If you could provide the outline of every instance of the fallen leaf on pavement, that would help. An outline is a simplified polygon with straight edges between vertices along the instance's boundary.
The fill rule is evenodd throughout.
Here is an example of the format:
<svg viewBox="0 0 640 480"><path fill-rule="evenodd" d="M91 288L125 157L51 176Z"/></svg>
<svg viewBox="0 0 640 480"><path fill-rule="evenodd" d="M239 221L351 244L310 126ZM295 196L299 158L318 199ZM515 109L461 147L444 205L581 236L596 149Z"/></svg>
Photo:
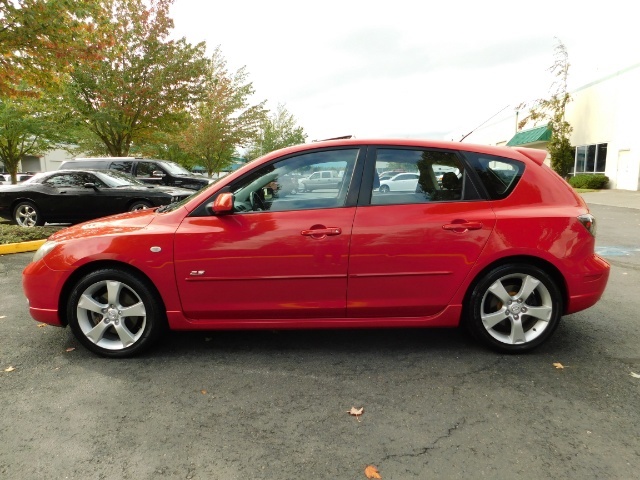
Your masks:
<svg viewBox="0 0 640 480"><path fill-rule="evenodd" d="M631 376L634 378L640 378L640 374L639 374L632 372L631 371Z"/></svg>
<svg viewBox="0 0 640 480"><path fill-rule="evenodd" d="M364 472L367 478L370 479L382 479L377 468L372 465L370 465L366 467Z"/></svg>
<svg viewBox="0 0 640 480"><path fill-rule="evenodd" d="M65 350L67 352L71 352L75 350L75 347L70 347Z"/></svg>
<svg viewBox="0 0 640 480"><path fill-rule="evenodd" d="M554 365L553 366L557 369L563 369L565 368L561 363L557 362L552 364Z"/></svg>
<svg viewBox="0 0 640 480"><path fill-rule="evenodd" d="M359 409L355 408L357 407L352 407L347 413L353 416L355 416L358 421L360 421L359 418L363 413L364 409L364 407L362 407Z"/></svg>
<svg viewBox="0 0 640 480"><path fill-rule="evenodd" d="M39 328L43 328L47 326L47 324L41 323L42 324L38 324L37 327Z"/></svg>
<svg viewBox="0 0 640 480"><path fill-rule="evenodd" d="M4 369L4 372L11 372L15 370L15 367L11 366L7 367L9 368Z"/></svg>
<svg viewBox="0 0 640 480"><path fill-rule="evenodd" d="M0 316L0 319L2 319L6 318L6 316Z"/></svg>
<svg viewBox="0 0 640 480"><path fill-rule="evenodd" d="M201 390L201 391L200 393L204 395L208 394L207 393L207 390Z"/></svg>

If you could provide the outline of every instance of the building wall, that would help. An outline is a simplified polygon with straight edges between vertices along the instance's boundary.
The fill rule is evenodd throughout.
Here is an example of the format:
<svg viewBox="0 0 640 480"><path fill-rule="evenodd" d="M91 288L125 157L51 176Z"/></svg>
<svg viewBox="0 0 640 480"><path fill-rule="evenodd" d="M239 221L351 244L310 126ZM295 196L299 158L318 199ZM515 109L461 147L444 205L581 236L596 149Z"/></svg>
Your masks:
<svg viewBox="0 0 640 480"><path fill-rule="evenodd" d="M58 169L62 162L73 159L75 157L64 150L58 149L56 150L52 150L43 155L40 160L41 166L41 171L52 171Z"/></svg>
<svg viewBox="0 0 640 480"><path fill-rule="evenodd" d="M570 139L572 146L578 146L607 143L607 157L605 173L610 178L610 187L629 190L640 190L640 113L640 64L637 64L586 85L572 92L572 101L567 108L567 119L574 129ZM510 110L468 136L464 142L497 145L505 145L516 133L516 115L520 119L527 113ZM539 144L532 147L544 149L544 145Z"/></svg>

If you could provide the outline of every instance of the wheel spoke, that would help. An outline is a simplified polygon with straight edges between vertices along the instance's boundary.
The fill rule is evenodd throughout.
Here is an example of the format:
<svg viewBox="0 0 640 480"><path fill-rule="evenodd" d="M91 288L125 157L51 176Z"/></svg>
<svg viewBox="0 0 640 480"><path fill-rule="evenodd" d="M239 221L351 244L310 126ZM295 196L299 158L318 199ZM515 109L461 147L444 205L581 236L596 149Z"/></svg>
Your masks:
<svg viewBox="0 0 640 480"><path fill-rule="evenodd" d="M139 302L135 304L128 307L122 308L120 311L121 317L142 317L146 316L146 311L143 302Z"/></svg>
<svg viewBox="0 0 640 480"><path fill-rule="evenodd" d="M485 314L483 313L481 316L482 321L486 329L492 329L496 325L507 318L506 311L507 309L503 308L496 312Z"/></svg>
<svg viewBox="0 0 640 480"><path fill-rule="evenodd" d="M516 298L526 301L533 292L538 286L540 283L540 281L534 277L527 275L523 281L520 291L517 293Z"/></svg>
<svg viewBox="0 0 640 480"><path fill-rule="evenodd" d="M121 282L113 281L107 281L108 301L109 305L118 306L119 304L119 296L123 286Z"/></svg>
<svg viewBox="0 0 640 480"><path fill-rule="evenodd" d="M97 344L103 338L105 331L111 326L103 321L101 321L93 328L89 331L85 333L86 337L90 339L93 343Z"/></svg>
<svg viewBox="0 0 640 480"><path fill-rule="evenodd" d="M135 343L135 336L127 329L123 321L113 325L115 329L117 334L125 348Z"/></svg>
<svg viewBox="0 0 640 480"><path fill-rule="evenodd" d="M89 295L85 293L81 297L78 303L78 308L80 308L101 314L103 313L103 309L107 306L97 302L94 298Z"/></svg>
<svg viewBox="0 0 640 480"><path fill-rule="evenodd" d="M509 336L509 343L513 344L524 343L526 342L526 338L525 333L523 329L522 323L519 319L517 320L511 320L511 332Z"/></svg>
<svg viewBox="0 0 640 480"><path fill-rule="evenodd" d="M504 286L500 280L498 280L489 287L489 291L499 298L503 304L503 305L507 305L512 299L508 292L505 290Z"/></svg>
<svg viewBox="0 0 640 480"><path fill-rule="evenodd" d="M549 306L541 306L537 307L527 307L526 315L534 317L547 322L551 319L553 308Z"/></svg>

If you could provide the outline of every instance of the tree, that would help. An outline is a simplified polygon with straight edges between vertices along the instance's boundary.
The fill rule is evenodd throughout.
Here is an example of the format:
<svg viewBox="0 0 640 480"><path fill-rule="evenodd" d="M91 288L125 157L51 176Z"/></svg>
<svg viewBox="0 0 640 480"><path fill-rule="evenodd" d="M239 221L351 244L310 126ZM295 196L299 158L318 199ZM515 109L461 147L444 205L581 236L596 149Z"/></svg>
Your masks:
<svg viewBox="0 0 640 480"><path fill-rule="evenodd" d="M188 168L195 166L197 162L197 158L183 146L183 131L172 132L170 133L157 131L144 144L132 146L130 153L139 156L169 160L175 162Z"/></svg>
<svg viewBox="0 0 640 480"><path fill-rule="evenodd" d="M0 29L0 96L4 98L39 94L42 89L57 81L57 76L65 71L71 59L88 58L96 55L97 42L91 38L92 26L89 20L100 16L100 8L95 1L81 0L0 0L0 18L2 22Z"/></svg>
<svg viewBox="0 0 640 480"><path fill-rule="evenodd" d="M204 42L192 47L185 39L173 40L168 39L174 22L169 17L170 0L102 0L105 9L111 12L110 21L98 25L98 33L113 40L101 52L102 58L90 60L83 59L73 64L65 91L65 95L72 113L79 119L77 141L79 149L91 153L102 150L113 156L127 156L133 144L144 144L156 131L167 132L174 131L182 126L188 110L201 96L206 63Z"/></svg>
<svg viewBox="0 0 640 480"><path fill-rule="evenodd" d="M563 178L568 176L574 164L574 156L569 137L573 129L567 121L565 116L567 104L571 101L571 97L567 90L567 81L570 64L568 60L568 54L565 46L559 39L555 49L555 60L549 70L556 77L552 85L550 98L536 100L530 109L528 117L519 123L518 127L522 128L530 122L534 123L542 121L548 121L548 125L551 130L551 138L547 146L551 159L551 167ZM519 108L526 106L522 104Z"/></svg>
<svg viewBox="0 0 640 480"><path fill-rule="evenodd" d="M250 160L254 159L262 155L275 150L303 143L306 141L307 136L304 132L303 128L296 125L295 117L287 111L284 105L279 104L276 112L269 116L261 125L260 130L259 139L251 147L245 156Z"/></svg>
<svg viewBox="0 0 640 480"><path fill-rule="evenodd" d="M249 100L254 93L253 84L247 80L248 75L244 66L232 74L228 72L225 60L218 46L211 58L205 82L205 99L198 104L191 126L185 132L185 145L205 168L209 176L218 173L231 164L236 147L244 146L254 141L266 114L264 107L265 101L251 106Z"/></svg>
<svg viewBox="0 0 640 480"><path fill-rule="evenodd" d="M18 96L12 99L0 99L0 158L11 175L11 183L16 184L18 166L24 155L38 155L56 146L61 140L64 133L63 122L58 113L59 109L49 99Z"/></svg>

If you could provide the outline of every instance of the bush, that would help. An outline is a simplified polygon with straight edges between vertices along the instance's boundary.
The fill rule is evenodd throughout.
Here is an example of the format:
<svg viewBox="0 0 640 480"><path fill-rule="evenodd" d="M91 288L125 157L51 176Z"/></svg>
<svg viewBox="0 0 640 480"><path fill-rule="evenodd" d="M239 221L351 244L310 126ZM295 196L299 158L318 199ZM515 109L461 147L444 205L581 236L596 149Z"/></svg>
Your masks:
<svg viewBox="0 0 640 480"><path fill-rule="evenodd" d="M569 183L572 187L576 188L595 189L603 189L608 185L609 181L608 177L602 174L579 174L574 176L569 179Z"/></svg>
<svg viewBox="0 0 640 480"><path fill-rule="evenodd" d="M50 226L44 227L22 227L8 224L4 222L0 222L0 244L18 243L28 241L45 239L63 227Z"/></svg>

